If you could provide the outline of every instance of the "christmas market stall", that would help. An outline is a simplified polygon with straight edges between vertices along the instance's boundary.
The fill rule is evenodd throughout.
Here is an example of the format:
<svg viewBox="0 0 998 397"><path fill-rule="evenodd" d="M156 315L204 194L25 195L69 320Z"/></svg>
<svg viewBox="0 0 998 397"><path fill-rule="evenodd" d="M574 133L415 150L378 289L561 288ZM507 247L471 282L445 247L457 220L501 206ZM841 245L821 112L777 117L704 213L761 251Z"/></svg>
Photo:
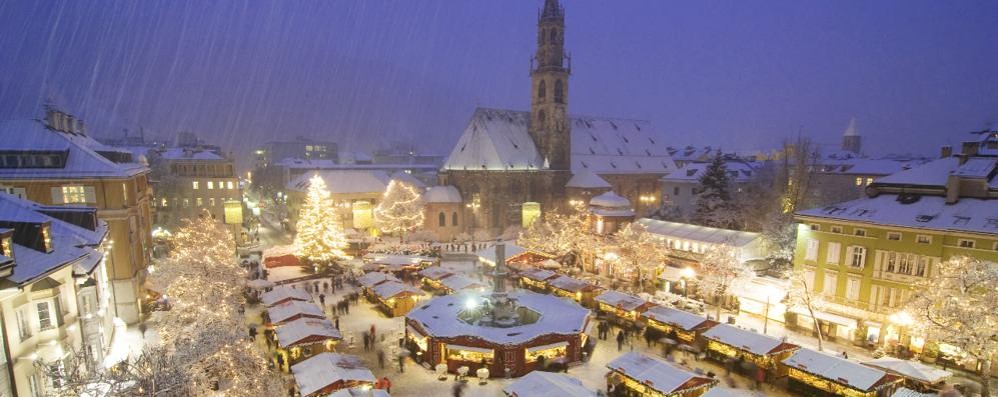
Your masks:
<svg viewBox="0 0 998 397"><path fill-rule="evenodd" d="M714 387L709 390L704 394L700 397L757 397L758 395L754 391L743 389L736 389L717 386L719 387Z"/></svg>
<svg viewBox="0 0 998 397"><path fill-rule="evenodd" d="M429 266L439 263L439 258L415 255L366 254L364 258L365 265L361 268L365 271L381 271L390 272L397 275L401 273L415 273Z"/></svg>
<svg viewBox="0 0 998 397"><path fill-rule="evenodd" d="M283 267L302 266L301 262L295 254L294 247L290 245L285 246L274 246L262 252L264 268L270 269L278 267Z"/></svg>
<svg viewBox="0 0 998 397"><path fill-rule="evenodd" d="M799 346L785 342L783 340L725 324L717 324L701 334L706 342L706 351L707 357L727 365L736 364L740 367L734 369L741 371L747 371L753 368L763 370L771 377L781 377L786 375L786 367L777 364L791 355ZM750 373L746 375L755 376Z"/></svg>
<svg viewBox="0 0 998 397"><path fill-rule="evenodd" d="M422 270L418 273L421 277L421 281L424 287L431 291L443 291L444 288L440 281L444 278L454 275L454 271L438 266L433 266Z"/></svg>
<svg viewBox="0 0 998 397"><path fill-rule="evenodd" d="M584 397L596 397L598 393L583 386L579 379L563 374L539 371L535 371L526 375L503 388L503 391L507 397L538 397L561 396Z"/></svg>
<svg viewBox="0 0 998 397"><path fill-rule="evenodd" d="M374 287L382 283L389 282L402 282L396 277L390 273L376 272L371 272L357 278L357 283L361 288L364 295L368 297L368 299L373 301L373 296L371 290Z"/></svg>
<svg viewBox="0 0 998 397"><path fill-rule="evenodd" d="M559 274L549 270L537 268L528 268L518 272L521 287L527 288L536 292L545 293L549 293L549 287L547 283L550 280L560 276Z"/></svg>
<svg viewBox="0 0 998 397"><path fill-rule="evenodd" d="M628 294L613 290L606 290L595 298L599 312L608 314L612 318L618 322L625 323L635 323L640 319L640 315L650 308L657 306L656 304L645 300L637 296Z"/></svg>
<svg viewBox="0 0 998 397"><path fill-rule="evenodd" d="M390 397L389 393L385 390L381 389L375 389L370 386L364 386L358 387L337 390L326 397Z"/></svg>
<svg viewBox="0 0 998 397"><path fill-rule="evenodd" d="M451 294L464 291L474 291L481 292L485 291L486 287L485 283L477 281L462 275L452 275L441 280L440 282L442 286L442 291L447 294Z"/></svg>
<svg viewBox="0 0 998 397"><path fill-rule="evenodd" d="M558 277L548 280L548 284L552 293L557 296L569 298L578 302L583 306L589 308L596 308L595 297L604 289L582 280L563 275Z"/></svg>
<svg viewBox="0 0 998 397"><path fill-rule="evenodd" d="M835 356L804 348L797 351L781 362L789 369L789 379L788 386L789 390L810 396L824 397L839 396L858 397L889 396L903 381L902 377L888 373L882 370L870 367Z"/></svg>
<svg viewBox="0 0 998 397"><path fill-rule="evenodd" d="M276 286L271 291L261 294L261 301L265 306L269 307L286 303L293 300L304 302L311 302L312 298L309 294L302 290L285 286Z"/></svg>
<svg viewBox="0 0 998 397"><path fill-rule="evenodd" d="M373 299L378 305L380 309L390 317L395 317L402 316L409 312L416 304L423 294L420 290L405 284L395 281L387 281L376 285L371 288L371 295Z"/></svg>
<svg viewBox="0 0 998 397"><path fill-rule="evenodd" d="M322 319L326 318L325 314L321 308L314 303L293 300L267 308L267 315L271 324L278 326L302 318L311 318Z"/></svg>
<svg viewBox="0 0 998 397"><path fill-rule="evenodd" d="M291 366L291 370L297 385L299 394L303 397L325 396L338 390L353 388L371 388L377 380L372 372L365 367L361 359L356 356L328 352L322 353Z"/></svg>
<svg viewBox="0 0 998 397"><path fill-rule="evenodd" d="M277 340L278 354L284 355L284 361L289 363L294 364L323 352L335 352L336 345L342 338L340 331L327 319L301 318L277 327L274 332Z"/></svg>
<svg viewBox="0 0 998 397"><path fill-rule="evenodd" d="M947 371L930 366L917 361L903 359L891 357L884 357L862 362L863 365L879 369L905 378L905 386L912 389L920 391L938 391L943 387L943 383L953 375L952 373Z"/></svg>
<svg viewBox="0 0 998 397"><path fill-rule="evenodd" d="M688 312L664 306L655 306L642 313L641 316L649 328L657 330L666 335L674 333L681 343L692 345L696 344L698 336L707 330L718 324L717 322Z"/></svg>
<svg viewBox="0 0 998 397"><path fill-rule="evenodd" d="M663 361L638 352L628 352L611 361L607 366L611 371L608 375L608 383L613 384L619 388L623 388L623 395L628 396L675 397L696 397L702 395L719 382L717 380L690 372Z"/></svg>

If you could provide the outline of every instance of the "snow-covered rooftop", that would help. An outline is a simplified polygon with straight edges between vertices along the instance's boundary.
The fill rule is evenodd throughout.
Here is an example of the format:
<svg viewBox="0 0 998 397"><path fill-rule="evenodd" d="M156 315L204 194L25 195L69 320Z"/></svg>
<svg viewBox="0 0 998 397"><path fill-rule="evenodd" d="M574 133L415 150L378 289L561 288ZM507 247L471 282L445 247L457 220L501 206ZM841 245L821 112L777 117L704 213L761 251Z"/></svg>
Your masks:
<svg viewBox="0 0 998 397"><path fill-rule="evenodd" d="M440 280L444 278L448 277L454 274L454 271L440 266L431 266L419 271L418 275L427 278L431 280Z"/></svg>
<svg viewBox="0 0 998 397"><path fill-rule="evenodd" d="M289 300L295 300L307 302L311 302L312 298L309 294L302 290L285 286L276 286L271 291L261 294L261 302L266 306L271 306Z"/></svg>
<svg viewBox="0 0 998 397"><path fill-rule="evenodd" d="M618 357L607 364L608 368L625 375L665 395L678 391L695 389L716 384L716 380L684 370L664 361L636 352L628 352Z"/></svg>
<svg viewBox="0 0 998 397"><path fill-rule="evenodd" d="M752 391L743 389L735 389L724 387L713 387L700 397L756 397L760 395Z"/></svg>
<svg viewBox="0 0 998 397"><path fill-rule="evenodd" d="M580 292L589 289L593 289L598 288L593 285L585 281L568 276L562 275L560 276L549 280L548 284L553 287L559 289L570 292Z"/></svg>
<svg viewBox="0 0 998 397"><path fill-rule="evenodd" d="M496 259L495 252L495 245L493 244L485 248L479 250L476 254L479 258L479 260L487 263L494 264ZM527 251L527 249L509 241L502 242L505 246L504 254L507 259Z"/></svg>
<svg viewBox="0 0 998 397"><path fill-rule="evenodd" d="M903 171L894 174L879 178L874 183L879 184L904 185L929 186L945 186L950 173L959 166L959 159L956 157L948 157L940 159Z"/></svg>
<svg viewBox="0 0 998 397"><path fill-rule="evenodd" d="M361 170L323 170L314 172L307 172L297 177L287 184L287 190L303 192L308 190L309 180L317 174L322 178L331 194L383 193L387 188L390 179L387 174L381 171Z"/></svg>
<svg viewBox="0 0 998 397"><path fill-rule="evenodd" d="M643 173L666 173L676 169L663 139L654 135L650 124L646 121L580 116L571 117L570 125L572 137L571 169L575 174L588 169L598 174ZM529 122L529 112L500 109L478 108L442 168L454 170L543 170L544 162L528 132Z"/></svg>
<svg viewBox="0 0 998 397"><path fill-rule="evenodd" d="M524 376L503 388L503 392L510 397L538 397L561 396L584 397L593 397L597 396L596 392L583 386L579 379L563 374L539 371L533 371Z"/></svg>
<svg viewBox="0 0 998 397"><path fill-rule="evenodd" d="M574 174L572 178L566 183L566 187L580 188L585 189L592 189L611 188L612 186L604 179L591 170L587 169Z"/></svg>
<svg viewBox="0 0 998 397"><path fill-rule="evenodd" d="M690 331L709 321L707 318L684 311L669 307L663 306L654 306L643 313L642 316L652 319L659 322L676 326L684 330Z"/></svg>
<svg viewBox="0 0 998 397"><path fill-rule="evenodd" d="M614 290L606 290L594 299L598 302L627 311L636 310L642 306L648 304L649 302L637 296L624 293Z"/></svg>
<svg viewBox="0 0 998 397"><path fill-rule="evenodd" d="M726 324L719 324L702 333L705 338L717 341L743 350L750 353L761 356L767 355L783 351L797 349L797 346L784 342L780 339L761 334Z"/></svg>
<svg viewBox="0 0 998 397"><path fill-rule="evenodd" d="M485 293L477 293L467 292L437 297L420 306L416 307L407 314L407 318L416 322L431 336L447 338L464 336L503 345L520 345L543 335L551 334L564 335L575 335L583 332L589 321L590 311L571 301L553 296L518 290L508 293L510 298L514 299L518 304L540 314L540 318L534 323L505 328L478 326L458 320L458 314L467 309L468 302L475 302L479 304L489 296Z"/></svg>
<svg viewBox="0 0 998 397"><path fill-rule="evenodd" d="M866 366L838 357L804 348L798 350L792 355L783 361L784 365L843 384L862 391L870 391L883 384L889 383L900 378L895 379L884 371Z"/></svg>
<svg viewBox="0 0 998 397"><path fill-rule="evenodd" d="M451 275L453 276L446 277L440 280L440 283L452 291L460 291L468 289L485 289L485 283L474 280L462 275Z"/></svg>
<svg viewBox="0 0 998 397"><path fill-rule="evenodd" d="M619 195L612 191L607 191L590 199L589 204L592 206L610 208L630 208L631 204L629 200Z"/></svg>
<svg viewBox="0 0 998 397"><path fill-rule="evenodd" d="M462 203L462 198L459 191L453 186L447 185L445 186L434 186L427 189L423 196L424 201L428 203Z"/></svg>
<svg viewBox="0 0 998 397"><path fill-rule="evenodd" d="M356 356L324 352L291 366L291 371L299 388L300 394L307 397L323 389L339 383L347 384L352 383L364 383L373 384L377 380L371 371L365 367L363 361Z"/></svg>
<svg viewBox="0 0 998 397"><path fill-rule="evenodd" d="M657 220L646 218L641 218L637 222L647 228L648 232L655 234L663 238L674 238L713 244L723 244L735 247L743 247L752 243L760 238L760 234L756 233L730 230L689 224Z"/></svg>
<svg viewBox="0 0 998 397"><path fill-rule="evenodd" d="M324 312L315 304L311 302L305 302L294 300L278 305L267 308L268 315L272 323L277 324L283 323L296 317L296 316L317 318L321 319L325 318Z"/></svg>
<svg viewBox="0 0 998 397"><path fill-rule="evenodd" d="M711 164L707 163L700 163L692 162L686 164L681 168L661 178L665 182L698 182L705 169ZM751 179L756 173L756 165L738 160L729 160L724 163L729 176L729 180L733 182L745 182Z"/></svg>
<svg viewBox="0 0 998 397"><path fill-rule="evenodd" d="M279 345L283 348L287 348L300 343L311 343L330 339L339 340L343 338L340 332L331 321L327 319L307 318L301 318L278 326L275 330Z"/></svg>
<svg viewBox="0 0 998 397"><path fill-rule="evenodd" d="M377 285L388 281L392 281L399 282L400 280L392 274L380 272L372 272L364 274L363 276L357 278L357 282L362 286L367 288L371 288Z"/></svg>
<svg viewBox="0 0 998 397"><path fill-rule="evenodd" d="M907 360L891 357L884 357L863 362L861 364L876 368L908 378L931 384L935 384L952 376L950 372L930 366L914 360Z"/></svg>
<svg viewBox="0 0 998 397"><path fill-rule="evenodd" d="M882 194L876 197L860 199L807 210L799 211L797 215L837 220L874 223L879 225L905 227L933 230L982 233L989 234L998 233L998 200L971 198L962 198L954 204L945 204L945 197L933 196L922 196L915 202L903 205L896 194Z"/></svg>
<svg viewBox="0 0 998 397"><path fill-rule="evenodd" d="M177 147L172 147L159 152L159 156L163 159L170 160L191 160L214 161L219 161L226 160L225 158L212 150L200 149L193 149Z"/></svg>
<svg viewBox="0 0 998 397"><path fill-rule="evenodd" d="M355 388L343 389L338 390L327 396L328 397L390 397L389 393L386 390L380 389L363 388L353 387Z"/></svg>
<svg viewBox="0 0 998 397"><path fill-rule="evenodd" d="M116 163L98 152L124 153L131 158L131 152L104 145L85 135L67 133L48 129L40 120L21 119L0 122L0 152L65 152L65 164L61 167L34 167L22 165L15 167L0 168L0 178L11 179L55 179L96 178L105 177L124 178L148 172L148 167L135 161Z"/></svg>
<svg viewBox="0 0 998 397"><path fill-rule="evenodd" d="M398 296L409 295L414 295L418 296L423 294L420 290L403 283L395 281L387 281L372 287L372 292L379 297L387 300Z"/></svg>
<svg viewBox="0 0 998 397"><path fill-rule="evenodd" d="M528 278L535 281L545 281L555 277L559 276L559 274L553 271L545 269L536 268L532 268L519 272L520 276Z"/></svg>

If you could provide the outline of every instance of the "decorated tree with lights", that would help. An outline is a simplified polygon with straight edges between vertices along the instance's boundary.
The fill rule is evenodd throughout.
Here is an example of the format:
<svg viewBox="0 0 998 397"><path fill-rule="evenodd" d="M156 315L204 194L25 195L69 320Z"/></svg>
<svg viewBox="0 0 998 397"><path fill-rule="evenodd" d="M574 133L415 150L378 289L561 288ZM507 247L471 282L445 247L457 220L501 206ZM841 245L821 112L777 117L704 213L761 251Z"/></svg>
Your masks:
<svg viewBox="0 0 998 397"><path fill-rule="evenodd" d="M938 266L938 276L927 279L916 284L905 310L911 317L913 331L923 334L927 340L952 345L978 362L977 372L982 388L982 396L990 396L990 376L992 361L998 353L998 263L958 256Z"/></svg>
<svg viewBox="0 0 998 397"><path fill-rule="evenodd" d="M579 266L588 258L592 258L602 245L599 237L592 233L589 215L582 207L572 209L565 213L554 212L545 214L539 219L535 220L528 228L520 233L517 240L517 244L528 249L564 258L567 264Z"/></svg>
<svg viewBox="0 0 998 397"><path fill-rule="evenodd" d="M633 279L639 289L644 290L648 281L653 277L656 271L660 270L668 259L670 250L664 243L653 234L649 232L645 226L639 223L629 223L614 234L604 249L616 255L620 264L620 272L626 277Z"/></svg>
<svg viewBox="0 0 998 397"><path fill-rule="evenodd" d="M716 307L716 319L720 321L721 304L720 299L726 295L732 286L746 284L755 276L754 272L739 259L737 249L727 244L722 243L710 246L704 254L700 262L698 277L698 283L702 291L712 296Z"/></svg>
<svg viewBox="0 0 998 397"><path fill-rule="evenodd" d="M340 225L328 190L323 179L316 174L309 180L309 184L296 227L297 232L295 240L296 255L314 264L327 264L338 258L346 257L344 250L348 245L345 235Z"/></svg>
<svg viewBox="0 0 998 397"><path fill-rule="evenodd" d="M788 269L785 273L783 278L790 281L790 285L787 294L785 303L788 308L797 307L802 307L807 310L813 322L813 326L817 334L818 346L818 351L823 351L823 342L824 338L815 313L825 307L826 303L822 296L814 290L813 280L815 274L806 272L802 269Z"/></svg>
<svg viewBox="0 0 998 397"><path fill-rule="evenodd" d="M424 223L424 203L420 193L416 187L409 183L394 179L390 183L380 202L374 211L376 225L383 233L398 233L401 243L407 233L412 231Z"/></svg>

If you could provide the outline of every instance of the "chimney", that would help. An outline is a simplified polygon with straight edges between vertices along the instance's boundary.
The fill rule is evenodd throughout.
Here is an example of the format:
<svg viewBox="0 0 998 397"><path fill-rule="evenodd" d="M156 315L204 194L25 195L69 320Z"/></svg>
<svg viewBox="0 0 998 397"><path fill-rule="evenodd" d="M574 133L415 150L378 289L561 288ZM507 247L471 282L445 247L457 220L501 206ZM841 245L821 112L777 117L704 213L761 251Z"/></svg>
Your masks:
<svg viewBox="0 0 998 397"><path fill-rule="evenodd" d="M948 145L945 145L941 147L940 156L940 158L948 158L952 156L952 146Z"/></svg>
<svg viewBox="0 0 998 397"><path fill-rule="evenodd" d="M946 191L945 204L952 204L956 203L959 199L960 187L961 178L957 175L952 175L952 174L948 176L946 184ZM961 155L961 161L965 161L966 157Z"/></svg>
<svg viewBox="0 0 998 397"><path fill-rule="evenodd" d="M974 141L968 141L962 143L962 148L961 153L968 156L974 156L978 155L978 151L981 143Z"/></svg>

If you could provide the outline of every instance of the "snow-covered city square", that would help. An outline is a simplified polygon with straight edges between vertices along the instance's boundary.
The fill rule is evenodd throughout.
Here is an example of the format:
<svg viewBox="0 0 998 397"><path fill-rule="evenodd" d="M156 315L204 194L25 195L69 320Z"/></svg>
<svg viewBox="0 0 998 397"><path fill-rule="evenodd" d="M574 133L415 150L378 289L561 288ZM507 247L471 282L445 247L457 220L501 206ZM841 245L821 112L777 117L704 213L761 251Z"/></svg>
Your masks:
<svg viewBox="0 0 998 397"><path fill-rule="evenodd" d="M927 397L992 396L998 374L998 233L998 2L914 0L818 1L382 0L0 0L0 351L0 397Z"/></svg>

